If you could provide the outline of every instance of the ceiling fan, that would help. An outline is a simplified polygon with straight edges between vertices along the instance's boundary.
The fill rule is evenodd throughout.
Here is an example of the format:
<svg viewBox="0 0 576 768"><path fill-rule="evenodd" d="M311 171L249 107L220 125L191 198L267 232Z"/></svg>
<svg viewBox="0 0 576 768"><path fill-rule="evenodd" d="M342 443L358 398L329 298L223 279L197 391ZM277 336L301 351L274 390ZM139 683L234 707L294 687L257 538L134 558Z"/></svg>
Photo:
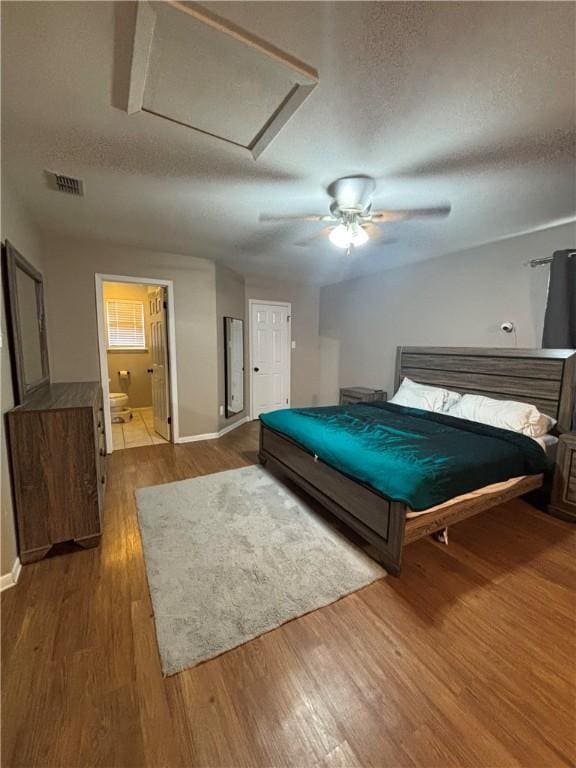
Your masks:
<svg viewBox="0 0 576 768"><path fill-rule="evenodd" d="M277 216L261 214L260 221L282 221L295 220L321 222L332 222L318 233L299 244L303 245L322 237L328 237L332 244L347 251L347 255L351 254L354 248L362 245L371 240L376 240L382 235L377 225L416 218L430 217L443 218L450 214L451 209L450 205L420 209L372 210L372 196L377 185L372 177L359 175L337 179L328 186L327 191L332 200L329 209L330 213L325 215L319 214Z"/></svg>

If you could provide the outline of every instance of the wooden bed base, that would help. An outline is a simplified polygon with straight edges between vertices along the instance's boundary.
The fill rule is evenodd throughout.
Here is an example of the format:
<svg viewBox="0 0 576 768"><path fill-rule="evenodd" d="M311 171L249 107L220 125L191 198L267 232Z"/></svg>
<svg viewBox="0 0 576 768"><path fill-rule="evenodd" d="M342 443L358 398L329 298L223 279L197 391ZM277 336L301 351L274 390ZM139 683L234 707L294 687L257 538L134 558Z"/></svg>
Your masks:
<svg viewBox="0 0 576 768"><path fill-rule="evenodd" d="M407 508L403 503L390 501L359 481L352 479L319 460L290 439L271 430L261 422L259 458L262 465L269 464L289 478L377 549L382 563L388 572L396 576L400 575L403 545L407 544L542 486L543 475L526 477L513 487L466 500L442 510L426 514L410 519L406 517Z"/></svg>
<svg viewBox="0 0 576 768"><path fill-rule="evenodd" d="M378 549L384 566L391 574L400 575L402 550L404 545L472 516L543 486L543 475L526 477L510 488L481 495L411 519L406 517L407 508L404 504L388 500L369 487L341 473L319 460L293 441L261 424L259 457L262 464L269 463L281 471L366 540ZM542 411L558 419L557 432L570 431L573 410L576 376L576 355L574 350L548 350L469 348L422 348L398 347L395 389L405 375L419 383L445 387L463 393L480 394L495 398L533 403Z"/></svg>

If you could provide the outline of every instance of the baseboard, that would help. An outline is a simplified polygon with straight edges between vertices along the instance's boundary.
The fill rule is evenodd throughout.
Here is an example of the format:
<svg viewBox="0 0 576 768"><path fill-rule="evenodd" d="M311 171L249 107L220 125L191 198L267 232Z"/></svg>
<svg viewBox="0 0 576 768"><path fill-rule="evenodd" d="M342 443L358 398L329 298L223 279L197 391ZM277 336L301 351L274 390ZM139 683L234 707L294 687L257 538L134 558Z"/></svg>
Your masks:
<svg viewBox="0 0 576 768"><path fill-rule="evenodd" d="M208 433L191 436L178 437L177 444L181 444L214 439L218 438L220 434L216 433Z"/></svg>
<svg viewBox="0 0 576 768"><path fill-rule="evenodd" d="M221 437L236 428L250 421L250 417L245 417L223 428L217 432L197 435L180 437L177 441L178 444L217 439Z"/></svg>
<svg viewBox="0 0 576 768"><path fill-rule="evenodd" d="M16 558L12 567L11 572L0 577L0 591L2 591L16 585L18 581L21 572L22 566L21 561L17 558Z"/></svg>
<svg viewBox="0 0 576 768"><path fill-rule="evenodd" d="M249 417L243 417L243 418L219 430L218 437L220 437L227 433L244 424L249 421Z"/></svg>

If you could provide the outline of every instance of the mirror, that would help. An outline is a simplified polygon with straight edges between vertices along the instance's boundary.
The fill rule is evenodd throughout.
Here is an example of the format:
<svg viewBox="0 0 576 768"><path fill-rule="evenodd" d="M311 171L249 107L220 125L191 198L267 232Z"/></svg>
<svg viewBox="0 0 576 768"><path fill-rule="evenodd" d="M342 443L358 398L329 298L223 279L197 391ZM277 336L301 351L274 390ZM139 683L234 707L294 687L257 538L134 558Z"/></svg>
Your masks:
<svg viewBox="0 0 576 768"><path fill-rule="evenodd" d="M243 320L230 317L224 317L225 376L225 416L229 418L240 413L244 410L244 353Z"/></svg>
<svg viewBox="0 0 576 768"><path fill-rule="evenodd" d="M30 264L26 261L10 243L6 242L4 253L6 302L14 387L14 393L16 404L22 403L28 395L49 383L49 372L44 310L42 275Z"/></svg>

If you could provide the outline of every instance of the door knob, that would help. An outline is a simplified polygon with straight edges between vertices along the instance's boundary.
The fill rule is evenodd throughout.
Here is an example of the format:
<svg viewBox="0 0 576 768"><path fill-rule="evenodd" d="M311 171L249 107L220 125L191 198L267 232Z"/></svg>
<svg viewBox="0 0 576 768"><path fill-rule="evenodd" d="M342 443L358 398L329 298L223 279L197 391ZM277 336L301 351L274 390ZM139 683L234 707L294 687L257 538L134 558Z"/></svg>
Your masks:
<svg viewBox="0 0 576 768"><path fill-rule="evenodd" d="M254 367L254 372L259 372L259 368L258 367Z"/></svg>
<svg viewBox="0 0 576 768"><path fill-rule="evenodd" d="M148 368L147 371L149 373L153 373L153 368Z"/></svg>

